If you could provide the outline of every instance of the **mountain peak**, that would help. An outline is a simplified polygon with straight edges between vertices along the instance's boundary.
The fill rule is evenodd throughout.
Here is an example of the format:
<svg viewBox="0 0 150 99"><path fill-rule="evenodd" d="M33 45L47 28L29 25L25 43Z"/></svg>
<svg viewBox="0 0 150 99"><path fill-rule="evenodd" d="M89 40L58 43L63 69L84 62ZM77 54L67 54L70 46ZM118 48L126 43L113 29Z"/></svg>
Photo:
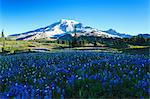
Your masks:
<svg viewBox="0 0 150 99"><path fill-rule="evenodd" d="M80 23L74 20L65 19L61 19L60 22L62 24L70 23L75 24L77 24Z"/></svg>
<svg viewBox="0 0 150 99"><path fill-rule="evenodd" d="M113 29L110 29L106 31L112 32L116 32L117 31Z"/></svg>

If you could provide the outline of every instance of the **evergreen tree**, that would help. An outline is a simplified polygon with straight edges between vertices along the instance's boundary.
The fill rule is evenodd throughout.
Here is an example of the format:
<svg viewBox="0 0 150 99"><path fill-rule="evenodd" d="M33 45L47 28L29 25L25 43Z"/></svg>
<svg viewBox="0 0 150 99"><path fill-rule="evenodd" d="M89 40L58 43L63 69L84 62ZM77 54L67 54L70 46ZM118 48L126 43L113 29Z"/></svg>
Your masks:
<svg viewBox="0 0 150 99"><path fill-rule="evenodd" d="M4 30L2 30L1 37L2 38L6 37L4 35Z"/></svg>
<svg viewBox="0 0 150 99"><path fill-rule="evenodd" d="M78 39L76 32L77 32L76 29L78 27L75 26L74 32L75 34L73 38L72 46L74 46L72 47L78 46L77 41L77 37Z"/></svg>
<svg viewBox="0 0 150 99"><path fill-rule="evenodd" d="M4 52L5 42L4 30L2 30L1 36L3 43L2 50L1 48L2 52Z"/></svg>

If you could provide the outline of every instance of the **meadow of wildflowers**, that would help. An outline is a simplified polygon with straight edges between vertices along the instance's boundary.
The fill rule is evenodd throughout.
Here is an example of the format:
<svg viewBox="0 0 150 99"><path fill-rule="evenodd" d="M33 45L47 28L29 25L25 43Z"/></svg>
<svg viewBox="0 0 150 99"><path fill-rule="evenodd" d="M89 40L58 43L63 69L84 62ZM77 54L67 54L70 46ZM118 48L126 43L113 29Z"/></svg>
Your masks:
<svg viewBox="0 0 150 99"><path fill-rule="evenodd" d="M111 98L113 97L128 98L132 97L137 98L148 98L150 94L149 84L150 82L150 73L149 69L150 61L148 56L140 55L132 55L120 53L99 52L87 51L59 51L61 52L43 53L27 53L12 55L4 56L0 56L0 98L9 98L13 97L25 99L32 98L38 98L38 99L42 98L46 99L55 98L97 98L101 97L102 98Z"/></svg>

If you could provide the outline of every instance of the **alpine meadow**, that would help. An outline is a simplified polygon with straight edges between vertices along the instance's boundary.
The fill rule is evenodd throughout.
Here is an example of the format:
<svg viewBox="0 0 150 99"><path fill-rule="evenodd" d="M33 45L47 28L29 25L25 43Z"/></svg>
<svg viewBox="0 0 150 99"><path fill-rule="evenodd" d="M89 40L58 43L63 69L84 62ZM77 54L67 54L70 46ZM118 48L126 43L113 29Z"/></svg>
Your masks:
<svg viewBox="0 0 150 99"><path fill-rule="evenodd" d="M70 99L75 98L86 99L84 98L99 99L148 99L150 95L150 29L148 26L150 22L148 21L149 14L150 0L28 0L0 0L0 27L1 31L0 42L0 99L58 99Z"/></svg>

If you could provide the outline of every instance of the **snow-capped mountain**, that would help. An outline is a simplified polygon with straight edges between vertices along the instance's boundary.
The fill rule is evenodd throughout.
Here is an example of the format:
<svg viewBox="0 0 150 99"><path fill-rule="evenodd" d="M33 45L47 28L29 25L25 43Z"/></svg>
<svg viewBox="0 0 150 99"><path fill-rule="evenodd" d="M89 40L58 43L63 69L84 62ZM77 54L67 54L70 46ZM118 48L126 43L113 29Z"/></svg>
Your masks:
<svg viewBox="0 0 150 99"><path fill-rule="evenodd" d="M110 34L114 35L124 38L129 38L133 36L127 34L121 33L120 33L112 29L110 29L106 31L102 31L107 33Z"/></svg>
<svg viewBox="0 0 150 99"><path fill-rule="evenodd" d="M65 35L66 34L71 34L72 36L75 34L75 30L78 36L84 35L85 36L95 36L108 37L106 38L112 37L116 37L121 38L121 36L113 33L111 33L107 31L103 31L87 26L83 26L83 24L79 22L72 20L61 19L61 20L55 23L45 27L23 33L10 35L9 37L13 38L17 40L32 40L46 38L56 38L56 39L60 37Z"/></svg>

